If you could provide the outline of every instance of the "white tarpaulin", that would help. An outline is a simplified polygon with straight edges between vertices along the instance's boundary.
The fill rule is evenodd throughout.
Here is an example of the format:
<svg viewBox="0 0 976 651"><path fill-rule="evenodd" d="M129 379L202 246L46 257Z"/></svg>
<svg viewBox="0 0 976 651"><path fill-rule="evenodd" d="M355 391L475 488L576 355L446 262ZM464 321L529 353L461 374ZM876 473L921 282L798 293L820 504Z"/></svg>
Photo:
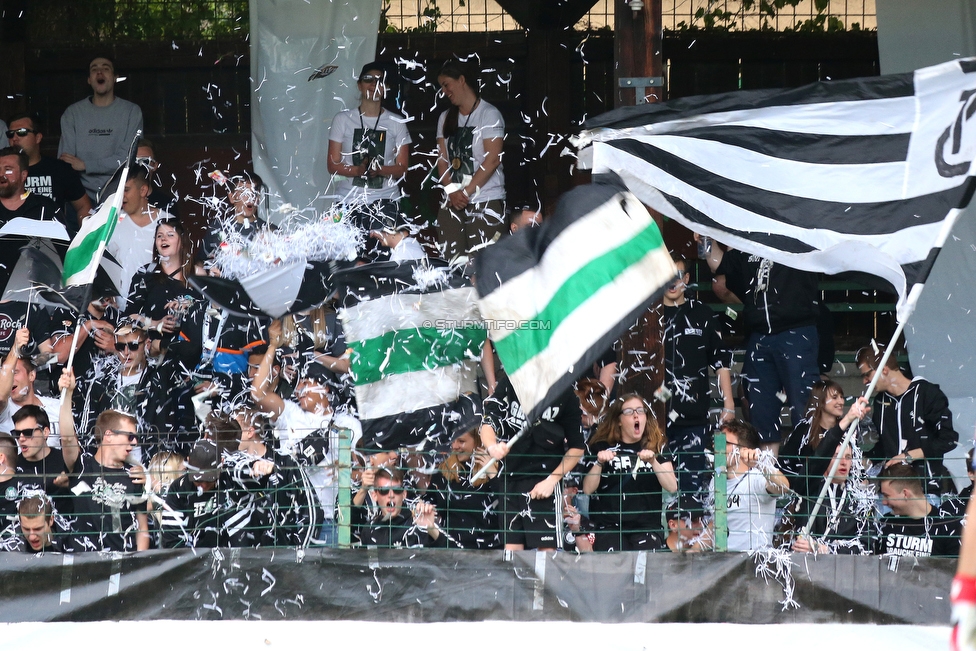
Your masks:
<svg viewBox="0 0 976 651"><path fill-rule="evenodd" d="M916 309L905 329L912 371L939 385L949 399L956 429L960 435L960 445L951 456L959 459L973 444L973 434L976 423L976 349L973 344L976 332L976 207L971 205L959 218L929 277ZM882 74L900 73L962 57L976 56L976 0L939 0L937 11L933 11L933 5L915 0L878 0L879 50ZM954 476L965 476L964 463L947 463ZM964 129L976 129L976 118L970 118Z"/></svg>
<svg viewBox="0 0 976 651"><path fill-rule="evenodd" d="M376 42L382 0L250 0L251 91L251 122L254 168L269 187L271 208L286 202L300 210L310 206L319 211L327 209L332 201L329 174L326 161L332 117L340 111L358 105L359 95L356 83L361 66L375 59ZM324 76L330 66L336 66L335 70Z"/></svg>

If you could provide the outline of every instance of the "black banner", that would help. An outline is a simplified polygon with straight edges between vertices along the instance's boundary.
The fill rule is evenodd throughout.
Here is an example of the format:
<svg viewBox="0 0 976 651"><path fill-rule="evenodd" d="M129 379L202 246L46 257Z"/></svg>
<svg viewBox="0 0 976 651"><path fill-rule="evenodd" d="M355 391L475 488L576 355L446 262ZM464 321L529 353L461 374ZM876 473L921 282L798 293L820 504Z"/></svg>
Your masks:
<svg viewBox="0 0 976 651"><path fill-rule="evenodd" d="M854 623L946 625L950 619L948 592L956 560L841 556L793 555L794 598L800 608L783 610L783 586L757 576L756 561L742 554L671 555L636 552L582 555L431 550L325 550L201 549L197 550L161 550L128 555L88 554L35 556L7 553L0 564L0 621L201 620L353 620L395 622L479 621L483 620L621 622Z"/></svg>

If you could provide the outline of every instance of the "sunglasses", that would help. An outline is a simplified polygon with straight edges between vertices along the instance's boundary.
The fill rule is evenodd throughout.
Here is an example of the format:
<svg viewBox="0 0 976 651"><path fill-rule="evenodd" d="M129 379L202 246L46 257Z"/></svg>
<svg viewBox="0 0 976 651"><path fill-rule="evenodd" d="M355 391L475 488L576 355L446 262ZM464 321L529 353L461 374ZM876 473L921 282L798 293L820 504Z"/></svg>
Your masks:
<svg viewBox="0 0 976 651"><path fill-rule="evenodd" d="M115 342L115 350L119 352L124 352L128 347L128 350L133 352L137 350L142 346L143 342L139 341L132 341L128 342Z"/></svg>
<svg viewBox="0 0 976 651"><path fill-rule="evenodd" d="M384 79L383 76L371 75L365 75L360 78L360 82L365 83L369 83L376 82L378 83L383 82Z"/></svg>
<svg viewBox="0 0 976 651"><path fill-rule="evenodd" d="M393 487L375 488L374 491L380 496L388 496L391 492L396 495L402 494L407 490L401 486L399 487Z"/></svg>
<svg viewBox="0 0 976 651"><path fill-rule="evenodd" d="M40 427L33 427L35 428L17 429L11 429L10 432L11 435L16 438L32 438L35 432L41 432L44 430Z"/></svg>
<svg viewBox="0 0 976 651"><path fill-rule="evenodd" d="M125 437L129 441L134 442L134 443L138 441L138 436L136 432L117 430L108 430L107 428L106 433L110 432L117 435Z"/></svg>
<svg viewBox="0 0 976 651"><path fill-rule="evenodd" d="M20 128L14 129L6 130L5 134L8 139L14 137L15 135L19 137L24 137L31 133L37 134L39 131L27 128Z"/></svg>

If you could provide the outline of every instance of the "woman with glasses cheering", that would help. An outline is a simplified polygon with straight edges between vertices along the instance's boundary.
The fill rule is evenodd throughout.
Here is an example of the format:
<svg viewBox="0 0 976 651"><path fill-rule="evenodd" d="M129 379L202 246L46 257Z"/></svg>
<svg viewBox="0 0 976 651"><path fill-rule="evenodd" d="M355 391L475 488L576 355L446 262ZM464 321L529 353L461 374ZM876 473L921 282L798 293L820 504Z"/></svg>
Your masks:
<svg viewBox="0 0 976 651"><path fill-rule="evenodd" d="M595 456L595 462L583 481L583 493L590 495L589 516L596 529L594 551L622 551L660 547L663 532L661 518L663 490L677 492L677 483L672 462L661 455L666 441L644 400L636 394L626 394L613 402L589 444L591 454Z"/></svg>

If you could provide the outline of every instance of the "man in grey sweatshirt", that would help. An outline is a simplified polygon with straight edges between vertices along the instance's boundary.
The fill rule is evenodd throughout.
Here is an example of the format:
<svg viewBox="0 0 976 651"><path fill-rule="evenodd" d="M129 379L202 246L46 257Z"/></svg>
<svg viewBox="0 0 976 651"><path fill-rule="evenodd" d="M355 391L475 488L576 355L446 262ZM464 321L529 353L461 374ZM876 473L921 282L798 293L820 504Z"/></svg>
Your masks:
<svg viewBox="0 0 976 651"><path fill-rule="evenodd" d="M88 81L94 94L69 106L61 116L61 136L58 153L59 157L82 175L82 183L94 203L98 192L123 161L137 130L142 129L143 118L140 106L115 96L114 89L117 78L113 61L104 57L97 57L90 62Z"/></svg>

